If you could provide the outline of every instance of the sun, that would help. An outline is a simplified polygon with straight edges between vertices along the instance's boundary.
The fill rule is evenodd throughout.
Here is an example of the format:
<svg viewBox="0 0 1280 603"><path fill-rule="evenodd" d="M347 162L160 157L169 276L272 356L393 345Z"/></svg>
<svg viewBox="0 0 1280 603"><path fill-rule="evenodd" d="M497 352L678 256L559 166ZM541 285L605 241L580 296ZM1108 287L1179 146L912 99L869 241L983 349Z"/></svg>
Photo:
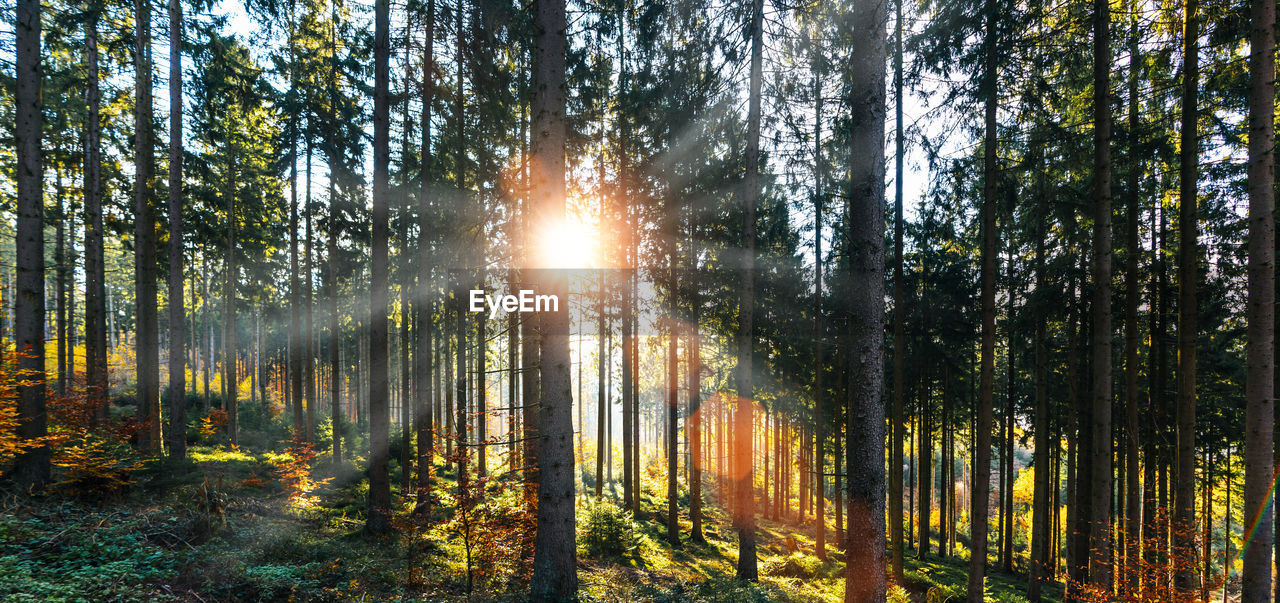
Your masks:
<svg viewBox="0 0 1280 603"><path fill-rule="evenodd" d="M564 221L546 225L541 231L538 245L540 265L545 268L564 269L581 269L598 267L599 259L599 241L594 224L589 224L583 221L580 216L571 214Z"/></svg>

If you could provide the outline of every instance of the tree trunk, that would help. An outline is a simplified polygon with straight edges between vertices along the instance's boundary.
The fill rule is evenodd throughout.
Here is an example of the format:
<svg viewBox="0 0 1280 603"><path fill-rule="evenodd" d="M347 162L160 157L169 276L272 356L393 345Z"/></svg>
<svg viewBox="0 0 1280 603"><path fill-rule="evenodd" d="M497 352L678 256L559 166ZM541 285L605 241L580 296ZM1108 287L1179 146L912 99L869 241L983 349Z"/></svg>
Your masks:
<svg viewBox="0 0 1280 603"><path fill-rule="evenodd" d="M538 508L531 595L535 599L563 600L575 596L577 589L574 494L575 488L573 447L572 398L568 333L569 324L567 276L549 270L539 275L537 283L545 292L565 301L564 305L540 315L541 398L538 449ZM565 211L565 95L566 17L564 0L539 0L535 8L534 23L536 33L532 114L533 162L531 190L537 224L557 224L563 222Z"/></svg>
<svg viewBox="0 0 1280 603"><path fill-rule="evenodd" d="M146 451L157 451L159 447L158 336L156 324L156 260L155 225L150 201L153 164L151 62L150 1L135 0L135 157L135 276L137 407L138 417L145 427L139 432L139 446Z"/></svg>
<svg viewBox="0 0 1280 603"><path fill-rule="evenodd" d="M432 208L430 186L434 159L431 146L431 111L435 93L434 39L435 35L435 0L428 0L426 8L422 82L421 147L420 186L418 202L419 226L417 290L414 306L417 335L415 355L416 399L415 425L418 450L417 501L414 512L424 514L430 510L432 474L434 455L434 429L431 378L433 374L433 318L431 314L434 289L432 278L434 258L432 253L435 218Z"/></svg>
<svg viewBox="0 0 1280 603"><path fill-rule="evenodd" d="M813 79L815 106L814 146L815 160L815 208L814 247L815 269L814 317L814 378L815 452L814 475L817 493L817 516L815 526L815 554L819 560L826 561L826 522L825 493L826 475L824 443L825 401L822 378L824 369L823 340L824 330L822 310L823 285L822 278L822 225L824 206L824 167L822 153L822 122L823 102L821 78L816 73ZM893 433L896 437L898 465L896 471L898 478L897 500L898 514L890 517L897 517L898 533L895 546L900 548L901 540L901 482L900 413L896 413ZM895 558L900 560L899 549L895 549Z"/></svg>
<svg viewBox="0 0 1280 603"><path fill-rule="evenodd" d="M297 189L297 158L298 118L296 114L291 114L289 124L290 204L289 227L290 299L289 354L289 394L288 398L292 416L294 439L304 437L305 425L303 406L302 370L303 354L302 331L302 302L299 254L299 213ZM292 42L295 7L295 0L290 1L290 30L289 59L291 68L289 73L291 95L296 94L295 53L295 48ZM334 459L340 458L335 451Z"/></svg>
<svg viewBox="0 0 1280 603"><path fill-rule="evenodd" d="M1110 9L1106 0L1095 0L1094 5L1093 101L1094 107L1094 188L1092 342L1092 420L1091 477L1093 481L1091 510L1089 578L1094 588L1110 593L1112 557L1110 524L1112 481L1111 364L1112 336L1111 303L1112 260L1111 237L1111 115L1109 79L1111 66L1110 39Z"/></svg>
<svg viewBox="0 0 1280 603"><path fill-rule="evenodd" d="M995 26L998 14L994 0L986 0L984 8L986 24L984 70L982 81L985 120L984 133L983 201L981 211L981 362L978 407L975 414L973 479L971 499L971 553L967 599L972 603L980 603L983 599L987 552L987 537L991 441L995 348L995 289L998 235L996 222L997 134L996 130L997 90Z"/></svg>
<svg viewBox="0 0 1280 603"><path fill-rule="evenodd" d="M374 125L374 157L370 296L369 351L370 373L369 384L370 444L369 512L364 529L369 534L383 534L391 531L390 518L391 514L390 481L388 473L389 388L388 357L388 264L387 260L389 232L388 215L389 126L388 71L390 50L389 35L390 0L375 0L374 73L375 78L373 119Z"/></svg>
<svg viewBox="0 0 1280 603"><path fill-rule="evenodd" d="M65 369L67 354L67 318L66 299L68 270L65 249L66 236L65 227L69 213L66 209L64 201L64 189L62 175L61 148L56 148L51 153L55 158L54 162L55 230L54 259L55 317L54 337L56 341L56 392L59 397L66 394L68 375Z"/></svg>
<svg viewBox="0 0 1280 603"><path fill-rule="evenodd" d="M238 443L238 418L237 395L238 378L237 363L237 332L235 323L236 311L235 303L236 299L237 269L235 258L236 222L236 206L235 202L236 190L235 168L237 155L235 142L228 141L228 172L224 186L227 225L225 254L223 339L222 346L224 409L227 414L229 437L233 445Z"/></svg>
<svg viewBox="0 0 1280 603"><path fill-rule="evenodd" d="M895 167L893 313L893 379L891 437L889 500L889 522L892 556L892 573L895 583L903 584L903 530L902 526L903 504L903 429L905 376L904 271L904 228L903 205L904 151L903 106L902 0L895 2L896 15L894 41L895 49L894 61L895 113Z"/></svg>
<svg viewBox="0 0 1280 603"><path fill-rule="evenodd" d="M1244 539L1242 589L1242 601L1264 601L1270 598L1270 557L1272 546L1272 514L1265 511L1271 494L1268 476L1274 476L1273 431L1275 427L1274 397L1274 305L1275 301L1274 158L1275 3L1256 1L1251 3L1250 55L1249 160L1248 182L1249 198L1247 357L1246 372L1246 410L1244 510L1260 510L1251 537Z"/></svg>
<svg viewBox="0 0 1280 603"><path fill-rule="evenodd" d="M1045 324L1048 318L1042 315L1036 319L1034 338L1034 397L1034 449L1033 522L1031 539L1030 574L1028 589L1028 599L1035 602L1040 601L1042 587L1054 574L1053 568L1048 565L1050 532L1050 508L1056 516L1056 506L1050 506L1050 441L1049 410L1046 379L1047 365L1046 332ZM1045 254L1045 230L1043 226L1037 232L1034 264L1035 276L1035 291L1039 300L1047 301L1044 258ZM1041 216L1039 220L1047 220L1047 216ZM1038 189L1044 188L1038 180Z"/></svg>
<svg viewBox="0 0 1280 603"><path fill-rule="evenodd" d="M702 425L703 411L703 401L701 387L702 362L700 349L699 314L699 300L695 298L691 302L692 314L689 321L687 351L688 422L687 428L691 454L689 471L691 538L694 542L704 543L702 511L703 431ZM697 252L696 247L691 255L691 262L696 262Z"/></svg>
<svg viewBox="0 0 1280 603"><path fill-rule="evenodd" d="M170 337L169 354L169 390L170 414L169 453L172 458L186 459L185 316L183 281L184 253L183 230L183 189L182 72L183 17L180 0L168 0L170 50L169 63L170 128L168 201L169 225L169 289L168 293Z"/></svg>
<svg viewBox="0 0 1280 603"><path fill-rule="evenodd" d="M666 430L667 448L667 540L674 546L679 544L678 503L678 384L678 337L674 318L669 322L667 354ZM669 259L670 275L674 279L674 252ZM673 279L671 294L675 295Z"/></svg>
<svg viewBox="0 0 1280 603"><path fill-rule="evenodd" d="M917 557L923 559L930 552L930 545L932 477L932 422L927 377L922 362L919 388L920 428L920 437L918 468L918 489L919 543ZM922 338L921 342L922 348L924 343Z"/></svg>
<svg viewBox="0 0 1280 603"><path fill-rule="evenodd" d="M85 302L86 366L87 399L97 425L103 425L108 417L107 345L106 328L107 319L104 305L106 300L101 182L101 142L98 34L99 11L90 9L85 22L86 104L86 124L83 178L86 234L85 247L85 274L86 281Z"/></svg>
<svg viewBox="0 0 1280 603"><path fill-rule="evenodd" d="M1138 68L1140 55L1136 21L1131 26L1129 45L1130 60L1128 79L1128 148L1130 164L1128 171L1128 195L1126 227L1125 314L1126 420L1126 504L1122 536L1124 540L1124 562L1119 572L1123 578L1122 593L1127 594L1136 593L1139 586L1137 556L1139 549L1141 500L1140 485L1139 358L1138 308L1140 304L1141 290L1139 268L1141 249L1139 242L1140 201L1139 180L1142 164L1137 136L1139 124L1138 105Z"/></svg>
<svg viewBox="0 0 1280 603"><path fill-rule="evenodd" d="M848 105L850 109L850 195L847 211L850 298L849 309L850 384L847 411L847 463L849 511L847 557L844 601L884 601L886 596L885 489L885 412L883 402L884 272L884 182L885 58L887 51L887 8L883 2L860 3L851 17L852 31L857 32L850 50L849 76L853 92Z"/></svg>
<svg viewBox="0 0 1280 603"><path fill-rule="evenodd" d="M753 488L753 444L751 436L754 424L753 351L754 345L756 216L759 194L760 132L763 40L763 0L753 0L752 6L748 127L746 155L746 173L743 185L744 219L741 264L741 281L739 285L739 321L737 337L736 389L737 397L734 420L735 444L735 462L734 472L735 487L734 522L740 541L735 575L739 580L755 581L758 577L756 545L755 506Z"/></svg>
<svg viewBox="0 0 1280 603"><path fill-rule="evenodd" d="M1194 557L1195 439L1196 395L1197 311L1198 253L1197 249L1198 119L1198 0L1186 0L1184 17L1183 88L1180 145L1180 175L1178 319L1177 333L1178 349L1178 388L1176 414L1176 487L1174 493L1173 554L1176 559L1182 560ZM1195 571L1191 564L1180 563L1175 573L1175 586L1181 596L1192 596L1196 585Z"/></svg>
<svg viewBox="0 0 1280 603"><path fill-rule="evenodd" d="M18 368L29 376L18 385L18 417L17 434L20 439L33 440L47 436L44 327L45 316L43 206L43 180L41 150L42 121L41 24L41 4L36 0L18 0L15 11L15 131L17 206L16 245L16 264L18 295L15 301L15 342L19 353ZM26 450L16 458L10 476L21 490L41 489L50 480L50 455L48 446L38 446Z"/></svg>

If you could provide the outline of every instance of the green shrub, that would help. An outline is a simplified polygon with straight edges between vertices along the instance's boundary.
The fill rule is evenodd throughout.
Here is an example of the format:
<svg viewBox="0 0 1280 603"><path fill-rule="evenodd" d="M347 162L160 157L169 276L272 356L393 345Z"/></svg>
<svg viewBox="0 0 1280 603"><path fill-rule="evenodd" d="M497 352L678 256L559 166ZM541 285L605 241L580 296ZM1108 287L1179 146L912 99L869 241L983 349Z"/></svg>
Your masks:
<svg viewBox="0 0 1280 603"><path fill-rule="evenodd" d="M585 555L589 557L623 557L631 555L639 547L639 532L629 513L610 501L596 501L585 506L579 521L579 545L585 549Z"/></svg>
<svg viewBox="0 0 1280 603"><path fill-rule="evenodd" d="M761 573L772 576L795 578L813 578L820 575L822 562L815 557L798 553L794 553L784 557L773 557L763 564Z"/></svg>

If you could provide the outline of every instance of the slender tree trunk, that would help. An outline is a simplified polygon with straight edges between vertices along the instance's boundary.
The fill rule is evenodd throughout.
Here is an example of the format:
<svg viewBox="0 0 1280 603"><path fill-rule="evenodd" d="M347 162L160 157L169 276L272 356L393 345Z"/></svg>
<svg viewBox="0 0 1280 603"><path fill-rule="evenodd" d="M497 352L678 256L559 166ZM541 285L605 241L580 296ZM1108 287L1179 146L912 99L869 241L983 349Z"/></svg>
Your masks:
<svg viewBox="0 0 1280 603"><path fill-rule="evenodd" d="M1034 338L1034 388L1034 453L1033 522L1031 539L1030 574L1027 597L1032 601L1040 601L1043 584L1054 574L1054 568L1048 565L1050 532L1050 448L1057 440L1050 441L1049 410L1046 379L1047 366L1046 331L1045 324L1048 318L1043 315L1036 320ZM1034 264L1035 276L1035 291L1040 300L1047 301L1044 259L1045 253L1045 230L1043 226L1037 232ZM1047 216L1041 216L1040 220L1047 220ZM1036 187L1043 190L1038 181ZM1056 516L1056 505L1052 510Z"/></svg>
<svg viewBox="0 0 1280 603"><path fill-rule="evenodd" d="M975 413L973 478L971 500L971 552L968 587L968 600L972 603L980 603L983 599L987 552L987 536L989 492L991 435L993 420L992 406L994 382L995 338L995 289L998 235L996 222L997 134L996 130L997 90L995 28L998 17L995 0L986 0L984 10L986 19L984 70L982 82L985 120L984 133L983 201L981 211L981 362L978 406Z"/></svg>
<svg viewBox="0 0 1280 603"><path fill-rule="evenodd" d="M169 453L172 458L186 459L185 309L183 282L184 256L183 227L183 157L182 56L183 18L180 0L168 0L170 51L169 95L170 101L169 198L169 315L170 335L169 368L170 434Z"/></svg>
<svg viewBox="0 0 1280 603"><path fill-rule="evenodd" d="M1251 4L1250 54L1249 161L1248 315L1246 354L1246 408L1244 508L1247 513L1258 513L1251 537L1244 539L1242 589L1242 601L1265 601L1270 599L1270 555L1272 551L1272 514L1266 512L1272 495L1269 477L1275 474L1273 439L1275 424L1274 399L1274 315L1275 293L1274 171L1275 3L1254 0ZM1231 518L1228 504L1228 527Z"/></svg>
<svg viewBox="0 0 1280 603"><path fill-rule="evenodd" d="M930 553L930 545L932 478L932 434L933 430L927 377L922 361L919 387L920 429L920 437L917 483L918 496L919 538L918 558L922 559ZM921 343L923 348L923 337Z"/></svg>
<svg viewBox="0 0 1280 603"><path fill-rule="evenodd" d="M54 337L56 341L56 394L63 397L66 393L68 376L65 369L67 354L67 319L66 298L68 270L66 264L65 244L66 238L65 226L69 213L65 208L62 172L61 151L60 147L52 153L56 158L54 161L55 224L54 266L55 278L55 320Z"/></svg>
<svg viewBox="0 0 1280 603"><path fill-rule="evenodd" d="M825 410L825 398L822 379L824 368L823 340L824 328L822 309L823 286L822 225L824 206L824 168L822 152L822 114L823 110L822 81L820 75L815 73L813 84L815 104L814 148L815 156L815 209L814 248L815 268L814 318L814 379L815 437L816 441L814 470L817 494L817 520L815 526L815 554L821 560L826 560L826 520L825 495L826 473L824 444ZM890 517L897 517L898 533L895 546L900 548L901 502L901 446L899 422L894 424L893 434L896 438L898 465L896 471L899 481L897 493L899 513ZM895 420L901 419L900 414L894 414ZM895 558L899 549L895 547Z"/></svg>
<svg viewBox="0 0 1280 603"><path fill-rule="evenodd" d="M688 415L687 426L691 455L689 473L691 533L691 540L700 543L704 542L702 510L703 434L702 420L703 416L703 400L701 386L702 359L701 359L698 309L699 300L695 298L691 302L692 313L688 329L687 358ZM692 254L691 262L696 262L697 252L696 247Z"/></svg>
<svg viewBox="0 0 1280 603"><path fill-rule="evenodd" d="M32 441L47 435L44 323L45 319L43 210L43 181L41 149L42 128L41 7L39 0L18 0L15 9L15 87L14 92L17 205L16 246L16 264L18 295L15 301L15 342L19 353L18 367L26 376L18 387L18 438ZM16 458L10 476L18 487L28 491L42 488L50 478L50 453L48 447L41 445L26 450Z"/></svg>
<svg viewBox="0 0 1280 603"><path fill-rule="evenodd" d="M390 18L390 0L375 0L374 68L374 138L373 151L374 159L370 296L369 351L370 373L369 388L370 440L370 460L369 511L364 529L369 534L384 534L391 531L390 518L391 513L390 480L388 473L389 388L388 357L388 264L387 259L389 231L388 217L389 125L389 100L388 96L390 45L389 40Z"/></svg>
<svg viewBox="0 0 1280 603"><path fill-rule="evenodd" d="M1173 552L1175 559L1188 559L1194 555L1195 448L1197 323L1198 239L1197 196L1198 172L1198 55L1199 49L1198 0L1186 0L1184 18L1183 87L1180 146L1180 175L1178 321L1178 400L1176 410L1176 487L1174 493ZM1175 574L1175 586L1181 596L1190 596L1196 585L1195 570L1188 564L1179 564Z"/></svg>
<svg viewBox="0 0 1280 603"><path fill-rule="evenodd" d="M237 155L235 142L229 141L226 181L224 185L227 223L225 257L223 338L222 347L224 408L227 413L229 437L233 445L238 443L238 409L237 394L238 378L237 361L236 322L237 268L235 254L236 226L236 177Z"/></svg>
<svg viewBox="0 0 1280 603"><path fill-rule="evenodd" d="M883 401L884 275L884 193L885 60L887 52L887 8L884 2L857 3L849 21L855 34L850 50L849 80L852 84L849 102L850 116L850 194L847 211L849 274L849 384L846 423L848 441L847 462L849 513L844 601L884 601L886 597L885 486L885 413Z"/></svg>
<svg viewBox="0 0 1280 603"><path fill-rule="evenodd" d="M596 499L601 499L604 482L604 463L606 452L606 420L610 411L605 390L606 374L611 370L611 348L606 346L605 283L605 271L601 270L598 282L597 314L598 320L597 401L595 492ZM603 199L602 195L601 214L603 216Z"/></svg>
<svg viewBox="0 0 1280 603"><path fill-rule="evenodd" d="M289 124L290 203L289 228L290 311L289 346L289 404L292 413L293 437L301 438L305 432L305 421L303 407L302 367L303 359L302 326L302 302L299 254L299 215L297 183L298 177L297 161L298 115L291 113ZM296 95L295 51L292 40L295 9L295 0L290 1L290 25L289 62L290 95ZM333 177L333 167L331 162L331 181ZM335 451L335 459L340 458Z"/></svg>
<svg viewBox="0 0 1280 603"><path fill-rule="evenodd" d="M892 573L895 583L903 584L903 531L902 526L903 506L903 428L905 375L904 273L903 242L904 229L903 204L904 151L903 108L902 0L895 2L896 15L894 41L895 133L895 161L893 323L893 379L889 500L889 523L892 553Z"/></svg>
<svg viewBox="0 0 1280 603"><path fill-rule="evenodd" d="M316 406L317 400L314 316L314 272L313 249L313 220L314 208L311 187L312 182L313 150L312 142L309 138L306 142L306 188L304 198L304 243L303 292L304 298L303 347L303 361L302 370L305 411L305 437L307 442L315 442Z"/></svg>
<svg viewBox="0 0 1280 603"><path fill-rule="evenodd" d="M679 545L678 500L678 371L678 336L674 319L669 322L667 353L666 431L667 447L667 540L674 546ZM674 251L669 259L669 274L674 279ZM674 281L672 281L671 292L674 298Z"/></svg>
<svg viewBox="0 0 1280 603"><path fill-rule="evenodd" d="M155 224L150 201L154 144L151 131L152 119L150 1L135 0L135 157L135 280L137 401L138 417L145 426L139 433L139 444L143 450L153 452L159 450L158 334L156 326L156 261Z"/></svg>
<svg viewBox="0 0 1280 603"><path fill-rule="evenodd" d="M1090 452L1093 485L1091 510L1089 578L1094 588L1111 592L1112 549L1110 524L1113 471L1112 464L1112 405L1111 366L1112 334L1111 304L1112 260L1111 235L1111 117L1109 73L1111 68L1110 33L1110 10L1107 0L1094 0L1094 99L1094 192L1092 354L1092 448Z"/></svg>
<svg viewBox="0 0 1280 603"><path fill-rule="evenodd" d="M756 216L759 194L760 132L763 40L763 0L753 0L752 6L748 127L746 155L746 176L743 184L744 222L742 239L741 278L739 285L739 323L737 336L736 403L734 422L735 442L735 462L734 472L735 487L734 522L740 542L735 576L742 580L755 581L758 577L756 545L755 505L753 487L753 444L751 436L754 424L753 351L754 345Z"/></svg>
<svg viewBox="0 0 1280 603"><path fill-rule="evenodd" d="M432 390L430 377L433 373L433 322L431 312L435 288L432 282L434 258L432 254L435 217L432 206L430 186L433 176L433 157L431 143L431 112L435 91L434 39L435 35L435 0L428 0L425 19L422 83L421 146L420 186L418 202L419 234L418 253L417 295L414 302L415 319L417 327L417 348L414 356L416 379L416 401L415 424L418 450L417 501L415 512L424 514L430 511L432 475L434 455L434 431Z"/></svg>
<svg viewBox="0 0 1280 603"><path fill-rule="evenodd" d="M539 274L537 283L544 291L566 301L565 305L540 315L541 398L538 449L538 506L531 597L540 600L564 600L575 596L577 585L575 534L572 398L568 333L569 323L567 278L554 270ZM535 47L532 124L532 175L531 190L537 224L557 224L565 219L565 97L566 17L564 0L538 0L534 13Z"/></svg>
<svg viewBox="0 0 1280 603"><path fill-rule="evenodd" d="M101 187L100 108L98 33L99 11L91 5L85 24L86 101L84 165L83 177L86 236L85 245L85 273L86 277L85 310L87 400L93 412L95 424L103 425L108 417L108 402L106 316L104 305L106 300L103 243L103 224Z"/></svg>
<svg viewBox="0 0 1280 603"><path fill-rule="evenodd" d="M1125 310L1126 426L1126 507L1122 535L1124 539L1124 561L1119 575L1123 577L1122 594L1138 593L1138 565L1136 561L1139 549L1141 500L1139 451L1140 447L1139 378L1140 367L1138 355L1139 344L1138 319L1141 291L1139 268L1141 249L1139 242L1140 199L1139 180L1142 164L1137 135L1139 125L1138 104L1138 68L1140 55L1136 21L1130 26L1129 45L1130 60L1128 79L1128 145L1129 159L1127 192L1128 196L1126 226Z"/></svg>

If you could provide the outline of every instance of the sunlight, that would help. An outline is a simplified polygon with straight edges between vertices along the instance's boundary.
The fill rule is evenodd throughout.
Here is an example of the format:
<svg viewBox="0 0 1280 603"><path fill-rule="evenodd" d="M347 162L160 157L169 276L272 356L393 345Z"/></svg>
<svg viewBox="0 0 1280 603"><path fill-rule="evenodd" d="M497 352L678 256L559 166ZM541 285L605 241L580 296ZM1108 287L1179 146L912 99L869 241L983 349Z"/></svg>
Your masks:
<svg viewBox="0 0 1280 603"><path fill-rule="evenodd" d="M594 224L589 224L583 221L582 216L572 212L565 221L546 225L541 230L539 241L539 265L545 268L568 269L582 269L599 267L599 245L598 234Z"/></svg>

